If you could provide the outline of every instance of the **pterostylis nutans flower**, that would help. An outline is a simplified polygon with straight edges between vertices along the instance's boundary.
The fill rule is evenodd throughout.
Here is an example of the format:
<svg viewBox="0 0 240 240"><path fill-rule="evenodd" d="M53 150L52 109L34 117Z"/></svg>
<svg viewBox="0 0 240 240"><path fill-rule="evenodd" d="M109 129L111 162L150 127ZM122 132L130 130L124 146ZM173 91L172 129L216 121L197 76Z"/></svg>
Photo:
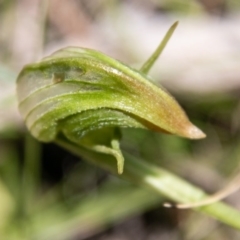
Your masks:
<svg viewBox="0 0 240 240"><path fill-rule="evenodd" d="M141 128L173 134L192 139L197 139L205 137L204 133L190 122L185 113L174 98L165 90L151 82L147 74L165 46L177 25L176 22L169 30L158 48L140 70L136 70L98 51L79 47L69 47L58 51L39 62L25 66L17 78L17 90L20 112L29 130L34 137L44 142L55 141L59 135L63 135L70 141L96 152L114 155L116 159L119 175L123 172L124 159L119 146L119 141L121 136L119 128Z"/></svg>

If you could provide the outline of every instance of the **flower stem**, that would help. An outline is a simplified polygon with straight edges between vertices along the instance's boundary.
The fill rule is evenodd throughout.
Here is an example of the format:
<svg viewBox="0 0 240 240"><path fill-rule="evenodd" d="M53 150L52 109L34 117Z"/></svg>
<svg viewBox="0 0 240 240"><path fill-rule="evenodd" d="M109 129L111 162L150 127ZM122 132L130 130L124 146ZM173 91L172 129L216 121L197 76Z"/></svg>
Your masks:
<svg viewBox="0 0 240 240"><path fill-rule="evenodd" d="M153 190L157 193L162 195L171 200L182 203L186 203L199 201L208 196L203 191L171 173L159 167L149 163L141 159L137 159L131 155L126 153L124 154L125 160L125 166L123 174L119 177L126 179L142 187L146 187ZM56 143L73 153L105 169L117 175L117 170L115 160L112 156L91 151L80 146L74 144L63 138L57 138ZM240 212L222 202L218 202L210 205L194 209L210 216L234 228L240 229Z"/></svg>

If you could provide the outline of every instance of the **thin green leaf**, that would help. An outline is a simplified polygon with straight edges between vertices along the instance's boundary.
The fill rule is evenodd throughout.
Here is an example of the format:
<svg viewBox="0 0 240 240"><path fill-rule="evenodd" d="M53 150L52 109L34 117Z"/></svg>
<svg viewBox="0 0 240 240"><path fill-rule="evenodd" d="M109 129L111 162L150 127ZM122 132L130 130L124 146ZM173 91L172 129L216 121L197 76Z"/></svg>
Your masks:
<svg viewBox="0 0 240 240"><path fill-rule="evenodd" d="M147 74L148 74L153 65L159 57L163 51L170 39L178 24L178 21L172 25L166 34L163 39L160 43L158 47L150 57L143 65L140 70L142 73Z"/></svg>

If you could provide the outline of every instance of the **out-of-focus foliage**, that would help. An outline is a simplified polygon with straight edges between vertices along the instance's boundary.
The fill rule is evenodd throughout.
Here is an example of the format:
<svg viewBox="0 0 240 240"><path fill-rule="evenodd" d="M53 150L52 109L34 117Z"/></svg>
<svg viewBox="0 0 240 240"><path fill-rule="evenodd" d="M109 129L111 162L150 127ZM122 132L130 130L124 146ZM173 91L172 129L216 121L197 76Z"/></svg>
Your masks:
<svg viewBox="0 0 240 240"><path fill-rule="evenodd" d="M91 166L53 145L40 145L27 134L18 112L15 96L15 78L18 72L25 64L35 61L59 48L72 45L97 49L125 62L137 66L147 58L173 21L180 20L180 26L153 72L154 80L160 82L173 92L194 123L206 132L208 137L201 141L191 141L169 135L155 133L142 130L123 130L122 148L131 153L172 171L212 193L223 186L239 164L240 127L239 123L240 109L239 101L240 81L240 63L239 0L185 1L177 0L169 1L113 1L101 0L93 1L61 0L39 1L23 0L19 1L1 0L0 5L0 181L0 239L7 239L133 239L180 239L179 235L184 239L236 239L240 237L238 232L211 219L192 212L165 209L160 205L163 200L150 193L118 180L101 170ZM239 209L239 193L228 198L229 203Z"/></svg>

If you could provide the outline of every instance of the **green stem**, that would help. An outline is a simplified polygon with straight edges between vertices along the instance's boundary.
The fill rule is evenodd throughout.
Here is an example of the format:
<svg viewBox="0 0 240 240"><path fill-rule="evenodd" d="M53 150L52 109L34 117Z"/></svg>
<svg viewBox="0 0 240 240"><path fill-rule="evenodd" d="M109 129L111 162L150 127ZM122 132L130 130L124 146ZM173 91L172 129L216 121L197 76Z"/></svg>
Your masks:
<svg viewBox="0 0 240 240"><path fill-rule="evenodd" d="M32 206L32 202L33 202L36 195L37 188L39 184L40 178L39 173L40 175L40 171L41 147L40 143L36 140L30 135L26 133L25 142L25 152L24 161L22 189L23 205L24 203L23 210L26 215L30 209L28 209Z"/></svg>
<svg viewBox="0 0 240 240"><path fill-rule="evenodd" d="M178 24L178 22L175 22L170 28L166 34L163 39L160 43L158 47L155 51L150 57L143 65L140 70L141 72L146 74L148 73L155 62L159 57L167 44L176 28Z"/></svg>
<svg viewBox="0 0 240 240"><path fill-rule="evenodd" d="M139 185L147 187L176 202L185 203L199 201L208 196L202 191L202 190L192 185L171 173L159 167L157 167L140 159L136 159L129 154L124 154L125 158L125 164L124 173L119 177L121 177ZM59 138L56 143L73 153L117 175L117 171L114 158L109 155L92 152L82 147L73 144L63 138ZM213 204L199 208L196 208L196 210L204 213L220 221L238 229L240 229L240 213L233 208L221 202L218 202Z"/></svg>

